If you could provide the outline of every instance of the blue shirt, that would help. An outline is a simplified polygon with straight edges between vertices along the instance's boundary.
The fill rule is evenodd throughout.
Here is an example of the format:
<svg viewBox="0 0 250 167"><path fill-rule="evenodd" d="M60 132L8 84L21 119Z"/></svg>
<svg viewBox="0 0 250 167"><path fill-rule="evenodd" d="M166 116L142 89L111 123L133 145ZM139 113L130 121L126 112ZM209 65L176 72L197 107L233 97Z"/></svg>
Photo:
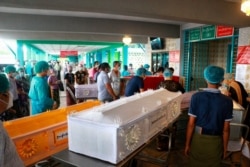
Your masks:
<svg viewBox="0 0 250 167"><path fill-rule="evenodd" d="M48 96L50 96L49 91L49 87L46 79L43 77L34 76L32 79L29 92L29 96L31 100L32 114L33 115L47 111L52 109L54 101Z"/></svg>
<svg viewBox="0 0 250 167"><path fill-rule="evenodd" d="M191 99L189 111L188 115L195 117L196 117L196 125L205 129L213 130L217 132L222 134L224 123L226 121L231 121L233 117L233 104L232 99L220 93L221 92L217 89L212 89L206 88L208 89L204 89L204 91L198 92L193 95Z"/></svg>
<svg viewBox="0 0 250 167"><path fill-rule="evenodd" d="M109 93L106 87L106 84L110 83L111 85L111 81L110 78L109 78L107 73L103 71L101 71L98 76L97 79L98 95L98 100L103 101L112 101L112 97Z"/></svg>
<svg viewBox="0 0 250 167"><path fill-rule="evenodd" d="M144 87L144 83L143 78L142 78L138 76L135 76L131 78L128 82L126 86L125 92L125 96L128 96L126 97L134 95L135 93L139 93L141 88L142 90Z"/></svg>

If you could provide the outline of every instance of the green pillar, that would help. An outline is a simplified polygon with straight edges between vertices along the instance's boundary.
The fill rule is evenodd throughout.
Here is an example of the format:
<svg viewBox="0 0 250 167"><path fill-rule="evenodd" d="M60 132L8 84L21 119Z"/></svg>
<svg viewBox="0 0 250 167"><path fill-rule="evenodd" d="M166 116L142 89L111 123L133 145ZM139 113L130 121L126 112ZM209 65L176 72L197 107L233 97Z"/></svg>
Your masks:
<svg viewBox="0 0 250 167"><path fill-rule="evenodd" d="M86 65L89 69L90 65L90 57L89 53L86 53Z"/></svg>
<svg viewBox="0 0 250 167"><path fill-rule="evenodd" d="M128 45L124 45L122 50L123 52L123 53L122 56L123 54L122 59L123 65L128 65Z"/></svg>
<svg viewBox="0 0 250 167"><path fill-rule="evenodd" d="M109 55L106 50L102 50L102 62L105 62L109 63Z"/></svg>
<svg viewBox="0 0 250 167"><path fill-rule="evenodd" d="M33 58L31 54L31 48L26 46L26 51L28 51L24 54L27 54L27 59L30 63L33 59Z"/></svg>
<svg viewBox="0 0 250 167"><path fill-rule="evenodd" d="M115 61L115 53L116 49L112 48L111 50L110 48L110 60L109 64L113 64L113 61Z"/></svg>
<svg viewBox="0 0 250 167"><path fill-rule="evenodd" d="M17 55L16 59L18 60L20 66L24 66L24 62L23 49L23 43L18 41L17 42Z"/></svg>

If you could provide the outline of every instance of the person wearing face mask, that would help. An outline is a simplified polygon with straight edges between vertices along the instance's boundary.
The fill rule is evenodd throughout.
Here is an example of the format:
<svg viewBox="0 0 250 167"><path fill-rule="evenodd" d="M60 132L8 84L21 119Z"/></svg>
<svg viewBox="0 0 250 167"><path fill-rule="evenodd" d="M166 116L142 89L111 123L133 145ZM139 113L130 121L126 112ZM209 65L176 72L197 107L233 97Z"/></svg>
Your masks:
<svg viewBox="0 0 250 167"><path fill-rule="evenodd" d="M24 116L28 116L30 113L29 108L29 101L28 94L30 86L30 80L28 76L29 75L26 75L24 71L25 71L23 67L20 67L18 70L18 75L16 75L15 79L16 79L18 94L19 104L19 108Z"/></svg>
<svg viewBox="0 0 250 167"><path fill-rule="evenodd" d="M11 111L14 111L13 116L10 116L9 120L10 119L20 118L24 116L23 115L21 111L20 111L18 95L17 84L15 78L16 72L16 68L14 66L10 65L5 68L5 72L7 75L8 81L9 79L10 89L9 87L11 94L12 92L13 98L13 106Z"/></svg>
<svg viewBox="0 0 250 167"><path fill-rule="evenodd" d="M16 150L16 148L13 142L9 136L3 125L2 121L0 121L0 156L0 166L3 167L24 167L24 163L23 162L19 156ZM9 82L5 75L4 74L0 74L0 115L6 110L7 110L12 106L13 102L11 93L9 91Z"/></svg>
<svg viewBox="0 0 250 167"><path fill-rule="evenodd" d="M68 72L66 73L64 78L66 86L66 102L67 106L73 105L77 103L75 101L72 94L76 93L75 92L74 84L75 82L75 77L73 73L72 74L73 69L72 65L69 65L67 69Z"/></svg>
<svg viewBox="0 0 250 167"><path fill-rule="evenodd" d="M15 78L18 84L20 84L22 88L23 88L26 93L30 92L29 91L30 83L30 77L29 79L28 75L25 74L25 71L23 67L19 68L17 71L18 73L15 77Z"/></svg>
<svg viewBox="0 0 250 167"><path fill-rule="evenodd" d="M78 71L76 71L75 76L75 83L79 85L88 84L88 73L87 69L82 65L84 64L79 64L78 69ZM78 98L77 101L77 103L83 102L85 100L82 98Z"/></svg>
<svg viewBox="0 0 250 167"><path fill-rule="evenodd" d="M111 85L116 96L119 97L121 93L120 90L121 92L121 86L120 77L121 75L119 70L120 70L121 63L119 62L121 61L114 61L113 64L113 68L109 75L111 80Z"/></svg>
<svg viewBox="0 0 250 167"><path fill-rule="evenodd" d="M103 103L108 102L110 102L117 99L118 98L114 92L111 85L111 81L108 75L108 74L110 71L110 67L108 63L104 62L105 63L100 64L100 73L97 78L98 96L98 100L102 101Z"/></svg>
<svg viewBox="0 0 250 167"><path fill-rule="evenodd" d="M48 83L50 88L51 98L55 101L57 102L57 108L59 108L60 104L60 98L59 89L59 85L61 82L62 81L58 80L56 73L57 75L57 73L55 69L52 68L48 71L50 71L50 74L48 78Z"/></svg>
<svg viewBox="0 0 250 167"><path fill-rule="evenodd" d="M39 114L48 110L56 109L57 105L57 103L50 98L49 91L49 87L46 79L49 68L49 66L47 62L43 61L38 61L35 66L36 76L33 77L31 83L29 93L29 97L31 100L31 115Z"/></svg>
<svg viewBox="0 0 250 167"><path fill-rule="evenodd" d="M98 72L99 63L100 62L96 61L94 62L94 66L88 70L90 82L93 83L95 82L94 79L95 74Z"/></svg>

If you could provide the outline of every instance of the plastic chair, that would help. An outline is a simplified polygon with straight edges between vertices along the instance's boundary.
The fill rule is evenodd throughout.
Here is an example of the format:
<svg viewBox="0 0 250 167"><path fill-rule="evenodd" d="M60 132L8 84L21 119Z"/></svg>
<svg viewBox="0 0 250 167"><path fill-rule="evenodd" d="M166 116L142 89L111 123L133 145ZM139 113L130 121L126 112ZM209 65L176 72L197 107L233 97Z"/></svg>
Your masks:
<svg viewBox="0 0 250 167"><path fill-rule="evenodd" d="M228 151L228 153L225 159L222 163L225 164L239 166L241 166L241 161L242 157L241 156L243 155L240 155L240 160L239 162L235 162L233 158L233 156L235 153L239 153L241 154L244 147L247 147L246 138L249 132L249 128L247 125L239 123L230 123L230 134L227 151Z"/></svg>

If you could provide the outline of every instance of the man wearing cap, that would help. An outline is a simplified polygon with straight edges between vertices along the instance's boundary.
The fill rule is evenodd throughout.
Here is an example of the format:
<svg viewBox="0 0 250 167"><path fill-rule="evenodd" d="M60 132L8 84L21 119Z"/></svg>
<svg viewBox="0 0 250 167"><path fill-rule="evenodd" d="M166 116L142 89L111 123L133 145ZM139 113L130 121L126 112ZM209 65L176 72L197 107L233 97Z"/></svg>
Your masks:
<svg viewBox="0 0 250 167"><path fill-rule="evenodd" d="M1 121L0 122L0 156L0 166L3 167L24 167L24 163L23 162L20 158L16 150L16 148L13 142L9 136L3 125ZM12 96L10 92L9 91L9 84L8 80L4 74L0 74L0 114L12 106Z"/></svg>
<svg viewBox="0 0 250 167"><path fill-rule="evenodd" d="M163 73L164 79L164 81L160 82L159 86L157 87L162 88L163 88L169 91L174 92L178 92L185 93L185 90L179 82L175 81L172 79L173 73L170 68L166 68ZM157 139L157 150L161 151L164 150L168 150L168 137L166 137L163 135L159 135L159 137ZM176 126L176 122L173 123L173 127L172 129L168 129L162 133L169 133L170 130L172 130L172 146L174 146L175 142L176 130L177 130Z"/></svg>
<svg viewBox="0 0 250 167"><path fill-rule="evenodd" d="M159 88L163 88L173 92L177 92L179 91L183 93L185 93L185 89L182 87L180 83L175 81L172 79L173 75L173 73L170 69L166 68L163 73L164 77L164 81L160 82L159 87Z"/></svg>
<svg viewBox="0 0 250 167"><path fill-rule="evenodd" d="M189 166L196 167L221 167L220 161L226 156L227 147L230 131L230 121L232 120L233 110L233 104L232 99L220 93L218 88L223 80L224 73L224 69L220 67L211 65L205 68L204 73L204 77L207 83L207 87L202 91L196 93L192 96L189 110L188 115L189 115L189 119L187 127L186 141L185 150L185 155L189 157Z"/></svg>
<svg viewBox="0 0 250 167"><path fill-rule="evenodd" d="M142 67L144 67L146 71L145 75L148 76L152 75L152 72L149 71L150 65L148 64L144 64L144 66Z"/></svg>
<svg viewBox="0 0 250 167"><path fill-rule="evenodd" d="M29 96L31 100L31 114L33 115L41 113L46 111L49 110L55 109L57 107L57 103L50 98L49 92L49 88L46 77L49 69L49 66L47 62L43 61L40 61L36 63L35 68L36 76L33 77L31 83L29 92Z"/></svg>
<svg viewBox="0 0 250 167"><path fill-rule="evenodd" d="M139 93L144 91L144 81L146 70L144 68L140 68L136 71L136 75L131 78L128 82L125 89L125 96L131 96L135 94L135 93Z"/></svg>

